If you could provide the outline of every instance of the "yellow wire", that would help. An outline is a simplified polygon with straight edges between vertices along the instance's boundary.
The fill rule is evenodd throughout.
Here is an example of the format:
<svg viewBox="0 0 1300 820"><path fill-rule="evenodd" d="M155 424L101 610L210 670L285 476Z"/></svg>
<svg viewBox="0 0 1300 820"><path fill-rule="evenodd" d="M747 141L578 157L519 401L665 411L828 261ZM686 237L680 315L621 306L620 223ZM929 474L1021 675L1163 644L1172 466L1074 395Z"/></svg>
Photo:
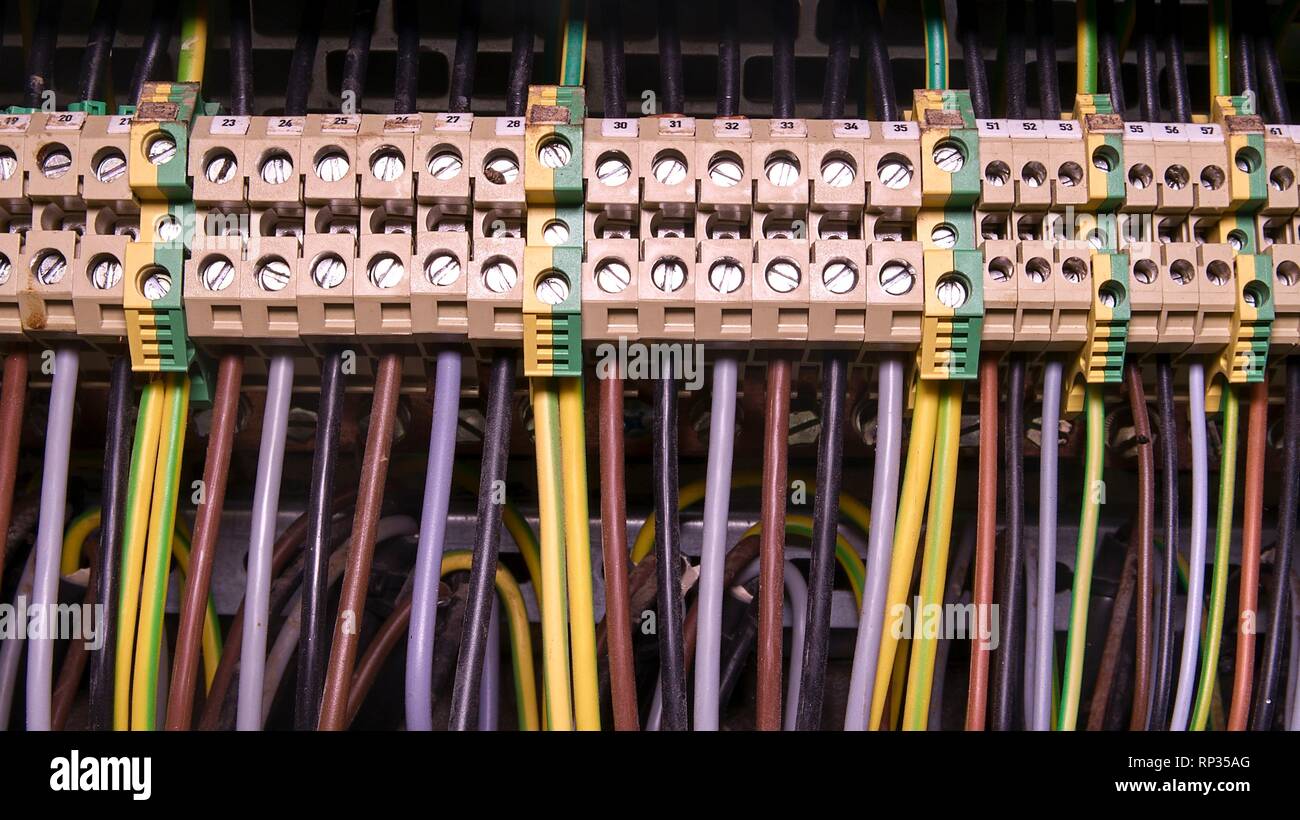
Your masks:
<svg viewBox="0 0 1300 820"><path fill-rule="evenodd" d="M592 585L591 553L587 494L588 490L583 385L580 378L557 378L559 389L561 460L565 490L563 494L564 512L573 690L576 728L580 730L600 730L600 708Z"/></svg>
<svg viewBox="0 0 1300 820"><path fill-rule="evenodd" d="M911 583L935 445L940 383L932 380L920 380L917 387L917 395L897 518L885 613L887 619L893 619L905 602ZM886 628L882 633L877 664L869 727L879 727L883 716L886 696L899 642L894 629Z"/></svg>
<svg viewBox="0 0 1300 820"><path fill-rule="evenodd" d="M870 512L864 504L846 493L840 493L839 508L842 515L856 526L864 537L869 534L870 522ZM635 538L631 554L632 563L638 563L646 557L653 547L657 516L652 515L647 517ZM697 481L682 487L679 494L678 509L683 510L703 500L706 489L705 481ZM731 490L758 487L761 483L761 472L753 470L740 470L732 475ZM804 478L808 492L815 495L816 482Z"/></svg>
<svg viewBox="0 0 1300 820"><path fill-rule="evenodd" d="M931 606L942 607L951 536L961 422L962 382L953 381L946 384L939 409L937 428L938 449L933 460L932 484L926 542L917 604L921 611L912 613L914 623L926 623ZM922 628L919 634L913 629L911 652L904 712L904 728L915 731L925 730L928 726L937 640L938 636Z"/></svg>
<svg viewBox="0 0 1300 820"><path fill-rule="evenodd" d="M852 593L859 610L862 602L862 590L858 579L865 576L865 566L843 535L837 533L836 538L837 546L836 557L849 580ZM802 528L811 531L813 527L813 520L811 516L799 514L787 514L786 519L787 533L793 528ZM753 525L743 533L740 540L762 534L762 522ZM856 562L852 567L849 562Z"/></svg>
<svg viewBox="0 0 1300 820"><path fill-rule="evenodd" d="M118 618L119 630L115 652L113 708L113 728L120 731L130 729L130 690L135 633L149 521L151 479L155 472L160 441L163 409L162 401L163 381L156 378L145 386L142 393L129 482L127 511L123 535L122 578Z"/></svg>
<svg viewBox="0 0 1300 820"><path fill-rule="evenodd" d="M498 565L495 580L496 590L506 608L512 652L516 665L514 676L517 689L517 702L523 707L521 718L526 731L538 731L539 717L531 636L525 603L516 580L506 568ZM472 553L465 551L454 551L444 555L441 570L441 577L452 573L471 571Z"/></svg>
<svg viewBox="0 0 1300 820"><path fill-rule="evenodd" d="M131 729L153 729L157 719L157 687L162 614L168 587L167 567L171 565L176 493L189 398L189 380L186 376L169 375L166 381L163 403L168 421L168 427L162 437L155 471L145 563L145 577L149 582L142 585L141 605L139 609L131 705Z"/></svg>
<svg viewBox="0 0 1300 820"><path fill-rule="evenodd" d="M101 514L99 510L94 510L73 521L65 533L62 549L60 575L67 576L76 573L80 568L84 543L89 538L90 534L99 529L101 521Z"/></svg>
<svg viewBox="0 0 1300 820"><path fill-rule="evenodd" d="M563 731L573 729L568 643L568 628L562 486L562 473L560 465L558 403L553 380L548 378L533 378L532 384L538 478L539 520L543 585L548 592L541 602L543 661L543 696L546 707L546 724L549 729Z"/></svg>
<svg viewBox="0 0 1300 820"><path fill-rule="evenodd" d="M208 0L184 0L184 16L181 29L181 40L178 64L178 81L183 82L202 83L206 56L208 29Z"/></svg>

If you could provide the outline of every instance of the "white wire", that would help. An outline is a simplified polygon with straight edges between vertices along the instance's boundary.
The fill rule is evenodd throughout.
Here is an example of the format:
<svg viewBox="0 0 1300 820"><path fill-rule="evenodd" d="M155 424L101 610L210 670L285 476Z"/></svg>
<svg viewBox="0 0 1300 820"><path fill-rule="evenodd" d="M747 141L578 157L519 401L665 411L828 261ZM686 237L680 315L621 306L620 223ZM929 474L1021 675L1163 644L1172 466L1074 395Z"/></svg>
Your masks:
<svg viewBox="0 0 1300 820"><path fill-rule="evenodd" d="M1041 437L1038 569L1035 616L1032 628L1034 634L1033 716L1032 729L1039 731L1051 730L1052 672L1054 649L1054 613L1056 574L1058 491L1058 434L1063 365L1059 359L1048 360L1045 367L1041 424Z"/></svg>
<svg viewBox="0 0 1300 820"><path fill-rule="evenodd" d="M1208 522L1208 445L1206 427L1204 368L1200 362L1189 365L1189 420L1192 462L1192 513L1186 609L1179 674L1170 728L1176 732L1187 729L1196 681L1196 669L1201 631ZM1171 544L1166 549L1177 550L1179 545Z"/></svg>

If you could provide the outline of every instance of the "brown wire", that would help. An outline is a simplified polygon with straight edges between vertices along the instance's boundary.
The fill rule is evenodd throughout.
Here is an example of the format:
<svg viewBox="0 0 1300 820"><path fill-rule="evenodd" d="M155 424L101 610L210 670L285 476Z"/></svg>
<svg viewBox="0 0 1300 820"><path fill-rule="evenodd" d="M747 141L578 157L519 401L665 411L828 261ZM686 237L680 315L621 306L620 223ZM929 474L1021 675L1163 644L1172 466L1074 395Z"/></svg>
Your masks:
<svg viewBox="0 0 1300 820"><path fill-rule="evenodd" d="M1148 408L1143 387L1141 368L1135 361L1126 364L1124 376L1128 390L1138 467L1138 507L1135 525L1138 544L1137 561L1135 671L1130 730L1146 730L1150 700L1153 630L1153 610L1155 559L1154 543L1155 511L1155 456Z"/></svg>
<svg viewBox="0 0 1300 820"><path fill-rule="evenodd" d="M0 387L0 478L0 577L3 576L6 550L4 542L7 536L11 522L26 396L28 363L26 353L21 350L9 353L4 360L2 383Z"/></svg>
<svg viewBox="0 0 1300 820"><path fill-rule="evenodd" d="M1088 715L1087 731L1099 731L1104 728L1107 709L1118 663L1122 652L1124 633L1127 627L1136 585L1136 567L1139 550L1136 540L1131 536L1122 571L1120 584L1114 600L1108 629Z"/></svg>
<svg viewBox="0 0 1300 820"><path fill-rule="evenodd" d="M780 731L782 718L782 663L785 517L791 376L791 362L778 356L769 363L766 391L766 407L760 517L762 528L760 539L759 618L757 645L758 680L757 685L756 724L759 731Z"/></svg>
<svg viewBox="0 0 1300 820"><path fill-rule="evenodd" d="M204 619L226 492L233 441L235 435L244 358L238 353L226 353L220 360L217 377L203 480L204 497L196 512L189 572L186 577L177 633L164 729L171 731L183 731L191 729Z"/></svg>
<svg viewBox="0 0 1300 820"><path fill-rule="evenodd" d="M1231 731L1243 731L1247 728L1254 674L1255 634L1258 621L1258 603L1264 486L1268 409L1268 384L1266 379L1251 385L1245 463L1243 508L1242 549L1240 577L1238 631L1232 691L1227 727Z"/></svg>
<svg viewBox="0 0 1300 820"><path fill-rule="evenodd" d="M633 653L628 584L628 553L626 519L623 380L620 376L600 380L599 407L599 453L602 547L605 582L608 660L615 731L635 731L639 729L639 721Z"/></svg>
<svg viewBox="0 0 1300 820"><path fill-rule="evenodd" d="M347 713L347 725L351 726L387 659L400 640L406 637L412 609L412 599L408 593L400 597L394 609L375 634L359 661L352 676Z"/></svg>
<svg viewBox="0 0 1300 820"><path fill-rule="evenodd" d="M81 680L89 660L89 653L85 641L71 640L63 659L58 678L53 690L51 708L51 730L64 731L80 686ZM83 606L93 611L97 598L97 561L93 560L98 548L98 538L90 537L84 545L84 551L90 559L87 585L83 598Z"/></svg>
<svg viewBox="0 0 1300 820"><path fill-rule="evenodd" d="M242 649L242 625L245 609L242 600L227 629L221 657L202 707L198 729L203 730L214 730L218 728L225 699L236 672ZM304 512L287 527L274 544L272 558L272 577L278 577L298 554L308 528L307 512ZM347 490L335 496L334 503L335 510L343 510L351 506L355 499L355 491Z"/></svg>
<svg viewBox="0 0 1300 820"><path fill-rule="evenodd" d="M357 653L359 624L363 614L385 487L401 380L401 355L387 352L381 357L376 379L365 452L362 465L352 535L353 549L349 552L322 699L319 730L338 731L346 728L349 691Z"/></svg>
<svg viewBox="0 0 1300 820"><path fill-rule="evenodd" d="M980 391L979 398L980 431L976 536L976 554L973 589L973 604L981 626L976 635L984 635L983 626L987 625L992 604L996 556L998 493L998 405L999 401L998 362L994 355L981 358L979 376ZM992 649L978 638L972 647L965 728L969 731L981 731L985 728L989 665Z"/></svg>

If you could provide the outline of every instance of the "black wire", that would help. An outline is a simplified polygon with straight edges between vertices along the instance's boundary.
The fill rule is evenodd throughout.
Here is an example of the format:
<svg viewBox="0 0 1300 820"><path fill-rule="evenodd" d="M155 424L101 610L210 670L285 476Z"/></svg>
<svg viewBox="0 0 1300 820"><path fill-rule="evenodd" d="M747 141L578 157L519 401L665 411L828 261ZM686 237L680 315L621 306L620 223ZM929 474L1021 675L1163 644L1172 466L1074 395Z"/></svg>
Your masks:
<svg viewBox="0 0 1300 820"><path fill-rule="evenodd" d="M883 121L894 121L898 119L897 105L894 96L894 83L887 42L885 37L878 7L875 3L870 1L860 4L863 20L863 42L862 47L863 59L871 79L871 89L874 93L875 114Z"/></svg>
<svg viewBox="0 0 1300 820"><path fill-rule="evenodd" d="M495 490L505 478L508 458L515 357L512 353L504 349L495 355L486 394L486 427L483 440L475 540L451 706L449 729L466 732L477 725L480 685L485 654L496 649L488 646L489 626L495 601L495 582L498 560L503 505L494 502Z"/></svg>
<svg viewBox="0 0 1300 820"><path fill-rule="evenodd" d="M741 66L738 28L739 16L736 0L720 0L719 9L718 84L717 113L718 117L731 117L740 115L741 95Z"/></svg>
<svg viewBox="0 0 1300 820"><path fill-rule="evenodd" d="M57 44L57 31L62 9L62 0L45 0L40 5L34 22L27 58L25 84L27 108L41 109L46 91L53 89L52 76L55 49Z"/></svg>
<svg viewBox="0 0 1300 820"><path fill-rule="evenodd" d="M133 104L138 100L144 84L153 76L160 60L166 57L179 4L165 0L155 0L149 26L133 71L130 89L130 99Z"/></svg>
<svg viewBox="0 0 1300 820"><path fill-rule="evenodd" d="M456 113L469 113L473 94L473 86L479 39L481 13L480 0L463 0L456 44L450 78L449 111Z"/></svg>
<svg viewBox="0 0 1300 820"><path fill-rule="evenodd" d="M854 4L847 0L834 0L833 4L828 58L824 83L822 117L828 119L838 118L843 116L848 87L852 45L852 34L854 18Z"/></svg>
<svg viewBox="0 0 1300 820"><path fill-rule="evenodd" d="M236 115L252 115L254 106L254 95L252 69L252 51L251 10L249 0L233 0L230 10L230 30L231 112Z"/></svg>
<svg viewBox="0 0 1300 820"><path fill-rule="evenodd" d="M420 40L418 4L413 0L394 0L393 15L397 38L394 101L394 114L413 114L417 107L420 54Z"/></svg>
<svg viewBox="0 0 1300 820"><path fill-rule="evenodd" d="M1252 722L1254 731L1266 731L1272 727L1282 670L1283 643L1286 627L1288 585L1294 558L1297 506L1300 501L1300 408L1300 358L1292 357L1286 361L1286 399L1283 406L1285 414L1283 434L1283 466L1278 499L1277 538L1272 572L1271 601L1265 649L1260 666L1260 677Z"/></svg>
<svg viewBox="0 0 1300 820"><path fill-rule="evenodd" d="M1004 36L1004 71L1006 95L1005 104L1005 114L1008 118L1023 119L1027 112L1026 43L1025 22L1027 18L1027 8L1024 0L1010 0L1007 11L1007 24Z"/></svg>
<svg viewBox="0 0 1300 820"><path fill-rule="evenodd" d="M1171 121L1177 123L1185 123L1190 121L1190 93L1181 30L1181 4L1179 0L1162 0L1161 9L1161 27L1165 35L1165 67L1170 100Z"/></svg>
<svg viewBox="0 0 1300 820"><path fill-rule="evenodd" d="M93 652L90 659L89 704L88 729L107 732L112 726L114 673L122 538L130 463L131 439L134 427L132 401L133 390L131 365L128 356L119 356L112 363L106 403L106 435L98 551L96 555L97 601L101 602L103 639L101 647Z"/></svg>
<svg viewBox="0 0 1300 820"><path fill-rule="evenodd" d="M1271 32L1265 31L1260 33L1256 39L1256 51L1260 77L1260 89L1265 109L1274 123L1288 124L1292 123L1290 106L1285 87L1284 76Z"/></svg>
<svg viewBox="0 0 1300 820"><path fill-rule="evenodd" d="M534 37L531 0L515 0L515 23L510 63L506 101L506 116L523 116L526 110L528 86L532 69Z"/></svg>
<svg viewBox="0 0 1300 820"><path fill-rule="evenodd" d="M966 73L967 85L970 91L973 113L978 118L984 119L992 117L992 106L986 70L980 46L977 3L973 0L962 0L958 3L957 36L962 48L962 58Z"/></svg>
<svg viewBox="0 0 1300 820"><path fill-rule="evenodd" d="M625 118L627 114L627 106L625 80L625 57L621 9L620 0L606 0L601 6L604 106L604 117L609 118Z"/></svg>
<svg viewBox="0 0 1300 820"><path fill-rule="evenodd" d="M1002 639L995 651L990 689L990 729L1007 732L1013 728L1018 704L1017 684L1023 679L1018 669L1022 661L1023 634L1025 629L1022 579L1023 573L1024 485L1025 466L1024 455L1024 400L1025 365L1022 357L1013 355L1008 365L1007 404L1004 435L1005 459L1005 545L998 570L998 606L1002 616Z"/></svg>
<svg viewBox="0 0 1300 820"><path fill-rule="evenodd" d="M773 21L774 31L772 51L772 65L773 87L772 103L773 117L794 117L796 104L794 46L798 25L798 10L795 0L775 0L773 8Z"/></svg>
<svg viewBox="0 0 1300 820"><path fill-rule="evenodd" d="M683 596L681 588L681 553L678 505L677 386L675 377L668 376L654 380L653 443L653 476L655 509L658 525L655 530L655 544L657 583L657 626L662 694L662 730L683 731L688 728L683 622Z"/></svg>
<svg viewBox="0 0 1300 820"><path fill-rule="evenodd" d="M759 608L756 598L759 578L755 577L743 586L750 598L737 613L729 630L725 629L722 638L722 663L719 672L719 704L724 707L729 701L756 646L758 629Z"/></svg>
<svg viewBox="0 0 1300 820"><path fill-rule="evenodd" d="M286 88L285 114L289 116L301 116L306 114L315 66L315 58L320 36L324 4L319 2L305 2L303 6L294 49L291 60Z"/></svg>
<svg viewBox="0 0 1300 820"><path fill-rule="evenodd" d="M1230 50L1230 58L1232 62L1232 94L1250 94L1258 91L1258 84L1255 63L1254 43L1259 29L1259 24L1267 12L1263 3L1258 0L1239 0L1235 5L1233 16L1237 23L1232 29L1232 40Z"/></svg>
<svg viewBox="0 0 1300 820"><path fill-rule="evenodd" d="M1157 46L1155 32L1155 11L1154 0L1137 0L1135 24L1135 37L1138 65L1139 115L1143 121L1156 122L1161 119L1157 59Z"/></svg>
<svg viewBox="0 0 1300 820"><path fill-rule="evenodd" d="M1036 66L1038 76L1039 90L1040 116L1046 119L1058 119L1062 111L1060 99L1059 76L1056 54L1056 42L1054 29L1053 0L1036 0L1035 7Z"/></svg>
<svg viewBox="0 0 1300 820"><path fill-rule="evenodd" d="M357 111L361 111L365 88L366 78L378 4L378 0L357 0L353 11L351 32L344 59L341 88L344 99L352 98Z"/></svg>
<svg viewBox="0 0 1300 820"><path fill-rule="evenodd" d="M318 724L327 661L331 648L332 632L328 617L329 599L328 563L331 550L334 509L335 479L339 457L339 444L345 388L341 351L334 349L326 353L320 362L321 382L320 386L316 440L307 499L307 526L304 551L301 631L295 692L294 724L297 730L314 730Z"/></svg>
<svg viewBox="0 0 1300 820"><path fill-rule="evenodd" d="M684 113L683 69L677 4L679 0L658 0L658 47L660 67L660 75L661 113Z"/></svg>
<svg viewBox="0 0 1300 820"><path fill-rule="evenodd" d="M1099 70L1102 86L1110 96L1113 110L1123 116L1126 110L1126 103L1122 79L1122 57L1119 52L1119 46L1116 28L1117 17L1114 0L1099 0L1097 8L1098 33Z"/></svg>
<svg viewBox="0 0 1300 820"><path fill-rule="evenodd" d="M1175 410L1173 367L1167 356L1157 356L1156 369L1157 414L1159 419L1158 452L1161 465L1161 487L1164 522L1164 548L1160 585L1162 591L1156 616L1156 654L1153 675L1153 695L1148 724L1153 729L1165 729L1168 724L1168 713L1173 685L1174 647L1174 602L1176 586L1176 562L1179 540L1179 512L1178 437Z"/></svg>
<svg viewBox="0 0 1300 820"><path fill-rule="evenodd" d="M82 56L78 100L83 102L96 99L105 68L108 63L116 34L118 14L120 7L120 0L98 0L87 36L87 44Z"/></svg>
<svg viewBox="0 0 1300 820"><path fill-rule="evenodd" d="M823 361L822 400L823 404L817 463L817 482L814 502L811 558L808 579L807 617L796 726L799 731L814 731L821 727L831 624L831 606L835 574L835 557L840 489L842 477L843 431L847 384L847 363L842 353L830 352Z"/></svg>

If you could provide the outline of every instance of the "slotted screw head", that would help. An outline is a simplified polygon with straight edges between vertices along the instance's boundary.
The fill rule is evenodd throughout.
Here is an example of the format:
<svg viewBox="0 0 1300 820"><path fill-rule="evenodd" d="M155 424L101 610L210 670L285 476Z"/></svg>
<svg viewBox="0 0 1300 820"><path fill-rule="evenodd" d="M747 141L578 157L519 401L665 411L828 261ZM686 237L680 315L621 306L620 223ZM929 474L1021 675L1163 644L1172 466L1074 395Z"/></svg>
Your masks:
<svg viewBox="0 0 1300 820"><path fill-rule="evenodd" d="M885 263L878 273L881 287L889 296L900 296L909 292L915 284L916 274L911 265L900 260L896 260Z"/></svg>
<svg viewBox="0 0 1300 820"><path fill-rule="evenodd" d="M67 263L63 254L57 251L50 250L40 254L35 261L35 271L38 281L45 285L53 285L62 280L67 268Z"/></svg>
<svg viewBox="0 0 1300 820"><path fill-rule="evenodd" d="M519 165L515 157L505 154L499 154L488 159L484 168L484 177L490 182L497 184L511 184L517 179L519 172Z"/></svg>
<svg viewBox="0 0 1300 820"><path fill-rule="evenodd" d="M538 159L544 167L554 170L562 168L568 165L572 158L572 150L567 142L557 137L553 137L542 142L538 149Z"/></svg>
<svg viewBox="0 0 1300 820"><path fill-rule="evenodd" d="M484 285L489 291L499 294L504 293L514 287L518 276L516 268L510 261L503 258L498 258L487 263L482 270Z"/></svg>
<svg viewBox="0 0 1300 820"><path fill-rule="evenodd" d="M141 293L148 301L156 301L162 299L169 293L171 286L171 277L163 268L155 268L146 274L141 283Z"/></svg>
<svg viewBox="0 0 1300 820"><path fill-rule="evenodd" d="M561 304L569 297L570 289L567 277L556 271L550 271L543 275L536 284L536 296L542 303L553 306Z"/></svg>
<svg viewBox="0 0 1300 820"><path fill-rule="evenodd" d="M630 285L631 279L631 272L628 266L620 260L610 259L601 262L594 273L597 285L603 292L614 294L620 293Z"/></svg>
<svg viewBox="0 0 1300 820"><path fill-rule="evenodd" d="M941 223L933 228L931 234L931 238L936 246L943 249L947 249L955 247L958 237L958 233L955 227L948 223Z"/></svg>
<svg viewBox="0 0 1300 820"><path fill-rule="evenodd" d="M770 261L765 271L765 279L769 287L777 293L789 293L799 286L801 278L801 273L798 265L790 259L780 258Z"/></svg>
<svg viewBox="0 0 1300 820"><path fill-rule="evenodd" d="M724 258L716 261L711 265L709 273L709 284L720 294L730 294L738 290L743 283L744 274L742 266L737 260L730 258Z"/></svg>
<svg viewBox="0 0 1300 820"><path fill-rule="evenodd" d="M342 180L348 173L350 166L347 154L341 150L330 150L320 156L315 165L314 169L318 178L327 183L333 183Z"/></svg>
<svg viewBox="0 0 1300 820"><path fill-rule="evenodd" d="M741 180L743 176L743 167L739 160L727 154L720 154L711 160L708 171L711 182L721 188L728 188L736 186Z"/></svg>
<svg viewBox="0 0 1300 820"><path fill-rule="evenodd" d="M604 185L615 187L623 185L630 179L631 173L630 164L624 157L612 155L601 158L598 162L595 169L597 179Z"/></svg>
<svg viewBox="0 0 1300 820"><path fill-rule="evenodd" d="M216 184L226 184L235 177L237 170L237 161L233 154L223 151L209 159L204 170L205 176L209 182Z"/></svg>
<svg viewBox="0 0 1300 820"><path fill-rule="evenodd" d="M651 270L651 280L653 285L662 292L675 292L684 286L686 278L686 269L684 263L675 257L664 257L656 261Z"/></svg>
<svg viewBox="0 0 1300 820"><path fill-rule="evenodd" d="M5 149L0 152L0 179L7 180L11 178L17 170L17 160L12 151Z"/></svg>
<svg viewBox="0 0 1300 820"><path fill-rule="evenodd" d="M97 161L93 170L96 179L102 183L110 183L122 177L127 171L126 157L119 151L114 150L107 152Z"/></svg>
<svg viewBox="0 0 1300 820"><path fill-rule="evenodd" d="M569 240L570 234L569 228L567 224L560 220L550 220L543 228L543 239L548 245L557 246L562 244Z"/></svg>
<svg viewBox="0 0 1300 820"><path fill-rule="evenodd" d="M122 263L112 256L104 255L93 261L89 272L89 276L92 286L100 290L107 290L113 287L121 280L123 272Z"/></svg>
<svg viewBox="0 0 1300 820"><path fill-rule="evenodd" d="M368 267L368 274L371 281L377 288L386 289L394 287L400 282L405 272L401 260L390 254L382 254L371 261Z"/></svg>
<svg viewBox="0 0 1300 820"><path fill-rule="evenodd" d="M764 171L769 182L778 187L790 187L797 183L800 171L799 163L793 156L782 152L769 157L765 165Z"/></svg>
<svg viewBox="0 0 1300 820"><path fill-rule="evenodd" d="M326 289L332 289L342 283L346 277L347 271L347 264L339 255L330 253L322 256L313 264L311 272L314 283L319 287Z"/></svg>
<svg viewBox="0 0 1300 820"><path fill-rule="evenodd" d="M165 243L174 241L180 237L182 230L182 226L179 220L175 217L169 214L158 219L155 228L155 233L159 240Z"/></svg>
<svg viewBox="0 0 1300 820"><path fill-rule="evenodd" d="M947 173L956 173L964 166L965 158L964 154L958 145L952 141L944 140L935 146L932 156L934 164L941 170Z"/></svg>
<svg viewBox="0 0 1300 820"><path fill-rule="evenodd" d="M263 162L259 170L262 179L266 184L277 185L285 183L291 178L293 171L292 159L286 154L277 153L270 156Z"/></svg>
<svg viewBox="0 0 1300 820"><path fill-rule="evenodd" d="M285 260L278 257L273 257L261 262L256 268L256 281L259 287L270 292L278 292L288 285L291 277L291 268Z"/></svg>
<svg viewBox="0 0 1300 820"><path fill-rule="evenodd" d="M434 179L442 181L451 179L459 175L463 168L463 162L461 157L457 152L450 150L444 150L436 153L430 158L428 165L428 172Z"/></svg>
<svg viewBox="0 0 1300 820"><path fill-rule="evenodd" d="M968 297L968 290L965 284L959 278L950 275L942 277L936 285L936 296L940 303L950 308L955 309L963 305Z"/></svg>
<svg viewBox="0 0 1300 820"><path fill-rule="evenodd" d="M448 286L452 284L459 278L461 271L460 261L453 253L441 252L430 257L425 266L426 277L433 286Z"/></svg>
<svg viewBox="0 0 1300 820"><path fill-rule="evenodd" d="M7 283L12 271L12 264L8 257L0 253L0 285Z"/></svg>
<svg viewBox="0 0 1300 820"><path fill-rule="evenodd" d="M405 169L404 158L401 151L393 146L385 145L376 150L371 158L370 166L372 175L377 179L384 182L390 182L400 177Z"/></svg>
<svg viewBox="0 0 1300 820"><path fill-rule="evenodd" d="M235 268L232 262L224 257L217 257L206 264L201 271L200 279L205 289L215 292L225 290L235 279Z"/></svg>
<svg viewBox="0 0 1300 820"><path fill-rule="evenodd" d="M153 165L161 165L169 162L177 155L177 145L174 139L168 135L160 135L153 139L147 147L147 158Z"/></svg>
<svg viewBox="0 0 1300 820"><path fill-rule="evenodd" d="M62 178L71 169L72 163L71 152L65 147L61 145L51 145L42 151L39 162L42 175L50 179Z"/></svg>
<svg viewBox="0 0 1300 820"><path fill-rule="evenodd" d="M913 170L910 163L903 157L899 155L888 155L879 162L877 173L880 180L886 187L895 190L903 189L909 185L913 177Z"/></svg>
<svg viewBox="0 0 1300 820"><path fill-rule="evenodd" d="M823 164L821 168L821 176L824 183L833 188L842 188L851 185L856 177L856 169L850 161L841 157L830 157Z"/></svg>
<svg viewBox="0 0 1300 820"><path fill-rule="evenodd" d="M830 292L837 295L845 294L853 288L857 282L858 272L856 266L846 260L833 260L822 269L823 286Z"/></svg>
<svg viewBox="0 0 1300 820"><path fill-rule="evenodd" d="M666 185L676 185L685 180L687 173L687 165L684 160L673 154L665 154L656 158L652 164L652 174L659 183Z"/></svg>

